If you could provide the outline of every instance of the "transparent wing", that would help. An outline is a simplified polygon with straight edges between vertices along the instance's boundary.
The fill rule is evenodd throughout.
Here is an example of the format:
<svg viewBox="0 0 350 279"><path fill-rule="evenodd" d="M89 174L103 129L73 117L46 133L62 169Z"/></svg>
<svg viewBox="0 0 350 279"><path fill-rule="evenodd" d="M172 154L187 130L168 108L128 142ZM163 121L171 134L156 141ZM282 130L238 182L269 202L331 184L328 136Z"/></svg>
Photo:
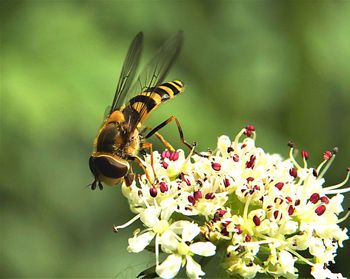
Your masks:
<svg viewBox="0 0 350 279"><path fill-rule="evenodd" d="M171 67L175 61L178 56L182 46L183 42L183 33L184 32L180 31L165 42L158 50L150 61L141 72L131 89L127 97L132 97L142 92L148 92L144 95L152 95L152 89L156 87L161 84L164 80ZM142 117L148 112L147 108L149 104L145 101L139 111L140 112L138 117L133 119L130 124L132 129L136 127ZM150 103L151 102L151 98L149 98Z"/></svg>
<svg viewBox="0 0 350 279"><path fill-rule="evenodd" d="M140 59L142 49L143 39L143 33L139 32L135 37L132 42L130 46L125 60L122 69L117 86L115 94L113 100L109 113L110 115L114 111L120 108L127 94L134 79L136 72Z"/></svg>

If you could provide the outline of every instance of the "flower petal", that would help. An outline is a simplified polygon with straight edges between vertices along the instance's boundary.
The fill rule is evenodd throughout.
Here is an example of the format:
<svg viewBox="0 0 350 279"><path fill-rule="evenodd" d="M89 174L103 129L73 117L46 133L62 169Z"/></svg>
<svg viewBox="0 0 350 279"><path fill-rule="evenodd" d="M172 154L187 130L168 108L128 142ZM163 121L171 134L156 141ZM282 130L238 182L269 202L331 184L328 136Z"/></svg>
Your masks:
<svg viewBox="0 0 350 279"><path fill-rule="evenodd" d="M209 257L207 256L212 256L214 255L216 250L216 246L210 242L197 242L190 245L190 250L194 253L198 255L204 256Z"/></svg>
<svg viewBox="0 0 350 279"><path fill-rule="evenodd" d="M205 274L201 268L201 265L194 261L191 256L186 256L187 263L186 266L186 273L189 278L199 278L200 276L204 276Z"/></svg>
<svg viewBox="0 0 350 279"><path fill-rule="evenodd" d="M180 269L182 260L182 257L178 255L171 254L159 265L156 268L156 272L160 277L165 278L174 278Z"/></svg>
<svg viewBox="0 0 350 279"><path fill-rule="evenodd" d="M158 209L153 206L151 207L149 207L146 209L141 213L140 214L140 218L143 223L148 227L153 227L159 220L158 215L159 217L160 211L160 209Z"/></svg>
<svg viewBox="0 0 350 279"><path fill-rule="evenodd" d="M151 242L155 235L155 233L151 231L145 233L143 233L139 235L129 239L128 241L129 245L127 249L130 253L131 252L137 253L143 251L146 246Z"/></svg>
<svg viewBox="0 0 350 279"><path fill-rule="evenodd" d="M183 229L182 236L183 242L190 241L200 233L200 229L198 225L194 223L188 223Z"/></svg>

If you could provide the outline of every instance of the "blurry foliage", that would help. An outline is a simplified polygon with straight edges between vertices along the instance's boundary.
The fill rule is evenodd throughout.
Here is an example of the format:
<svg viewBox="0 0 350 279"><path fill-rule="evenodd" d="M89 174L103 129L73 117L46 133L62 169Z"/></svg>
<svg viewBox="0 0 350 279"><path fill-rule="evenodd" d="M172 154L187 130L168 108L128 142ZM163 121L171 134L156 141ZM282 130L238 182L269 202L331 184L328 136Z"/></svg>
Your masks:
<svg viewBox="0 0 350 279"><path fill-rule="evenodd" d="M0 275L5 276L134 277L146 267L154 263L153 255L135 255L126 253L127 239L132 233L132 228L125 229L116 235L112 233L112 224L125 222L131 215L118 187L93 192L84 186L92 181L87 161L91 151L91 145L102 119L105 107L110 103L128 45L138 31L143 30L146 38L143 63L164 39L181 29L185 34L185 45L179 59L169 75L169 79L178 78L186 83L186 92L175 100L161 107L151 118L147 125L153 126L173 114L180 118L187 140L198 142L200 150L214 146L217 137L222 134L234 135L248 123L257 127L258 144L267 150L287 156L288 150L286 144L290 139L310 152L310 163L315 164L321 160L323 151L337 145L341 151L327 177L329 184L343 179L350 156L350 77L350 2L346 1L133 1L48 1L1 1L1 206L2 242ZM348 275L349 242L339 254L334 269ZM171 125L162 132L176 147L181 147L175 127ZM158 148L162 148L157 141L153 141ZM350 205L348 196L345 207Z"/></svg>

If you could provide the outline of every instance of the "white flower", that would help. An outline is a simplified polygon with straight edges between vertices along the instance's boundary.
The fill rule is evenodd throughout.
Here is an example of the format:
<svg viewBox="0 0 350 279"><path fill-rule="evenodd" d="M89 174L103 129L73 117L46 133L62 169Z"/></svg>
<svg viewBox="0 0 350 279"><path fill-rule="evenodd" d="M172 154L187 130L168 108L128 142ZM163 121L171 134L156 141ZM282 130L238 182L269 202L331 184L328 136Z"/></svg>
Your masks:
<svg viewBox="0 0 350 279"><path fill-rule="evenodd" d="M159 265L156 267L156 271L159 276L163 278L174 278L179 271L182 265L186 265L186 273L189 278L198 278L205 274L198 263L193 260L192 256L195 254L207 257L215 255L216 246L209 242L195 242L190 244L186 244L199 234L199 229L198 225L184 221L180 225L179 222L177 228L172 228L179 234L181 234L181 238L178 237L168 238L169 242L163 241L162 250L168 253L172 253Z"/></svg>

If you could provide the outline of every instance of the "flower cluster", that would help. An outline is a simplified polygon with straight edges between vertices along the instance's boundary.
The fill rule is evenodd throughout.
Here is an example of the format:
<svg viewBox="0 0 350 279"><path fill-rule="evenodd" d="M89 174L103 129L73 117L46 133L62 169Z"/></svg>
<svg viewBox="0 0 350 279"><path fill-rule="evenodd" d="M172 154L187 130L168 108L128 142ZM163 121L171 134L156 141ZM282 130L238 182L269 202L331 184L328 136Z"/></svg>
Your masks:
<svg viewBox="0 0 350 279"><path fill-rule="evenodd" d="M133 237L129 239L128 251L136 253L143 251L149 245L155 252L155 272L162 278L174 278L181 268L186 268L186 273L189 278L199 278L205 274L198 260L199 256L208 257L218 254L218 249L225 249L222 265L229 275L239 275L245 278L252 278L259 274L265 274L277 277L294 278L298 276L297 264L305 264L310 266L312 276L316 278L342 278L341 274L334 274L328 269L328 265L334 262L338 246L342 247L342 242L348 238L346 229L339 228L339 224L348 217L349 212L342 214L343 193L350 191L350 188L341 188L349 179L350 169L344 181L336 185L324 187L324 175L334 159L337 149L324 152L321 164L316 168L309 168L307 162L309 155L306 150L301 151L301 164L296 161L293 144L289 143L290 149L289 159L283 160L279 154L269 154L255 145L255 128L249 125L243 129L233 140L226 136L221 136L218 141L216 150L204 152L199 155L192 152L186 156L183 150L156 152L145 156L144 165L151 181L143 174L128 187L124 182L122 190L136 216L124 225L114 227L116 231L127 226L139 218L143 224L143 228L135 231Z"/></svg>

